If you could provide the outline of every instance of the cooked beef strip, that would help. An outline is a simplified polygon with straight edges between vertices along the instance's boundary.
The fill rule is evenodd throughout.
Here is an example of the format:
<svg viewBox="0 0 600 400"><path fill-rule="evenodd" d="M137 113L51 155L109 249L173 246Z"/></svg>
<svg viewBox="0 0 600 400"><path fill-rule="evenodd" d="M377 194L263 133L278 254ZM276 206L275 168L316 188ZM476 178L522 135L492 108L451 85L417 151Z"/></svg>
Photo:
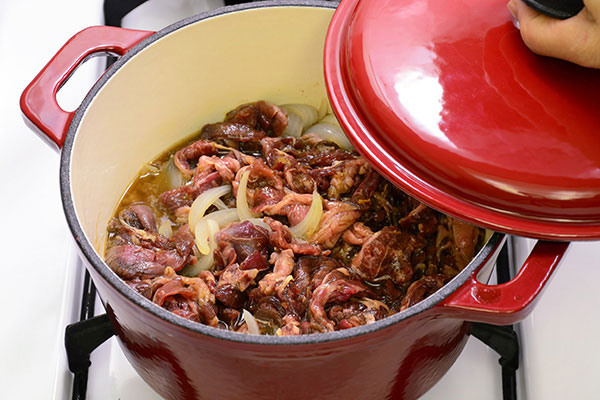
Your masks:
<svg viewBox="0 0 600 400"><path fill-rule="evenodd" d="M349 328L370 323L407 308L429 296L460 271L472 258L482 235L481 229L438 213L406 195L383 179L355 152L346 151L312 133L296 138L280 136L287 124L287 116L277 107L264 101L243 105L228 113L224 121L206 125L200 133L200 138L151 164L162 172L171 158L184 177L184 185L173 188L162 183L160 192L151 194L147 201L139 193L128 202L127 194L110 225L106 259L110 267L138 293L180 316L215 327L247 333L248 326L241 316L242 309L249 310L256 318L262 333L281 335L307 334ZM248 221L235 222L223 227L215 236L214 267L191 278L178 274L184 266L194 264L200 255L194 244L194 236L187 225L189 211L193 200L212 187L232 184L232 193L221 198L227 207L235 207L241 175L250 170L246 194L250 211L261 215L269 230ZM309 212L315 188L323 198L324 212L316 230L307 240L294 237L289 228L301 222ZM158 234L157 217L168 217L175 225L171 238ZM140 188L152 187L150 176Z"/></svg>

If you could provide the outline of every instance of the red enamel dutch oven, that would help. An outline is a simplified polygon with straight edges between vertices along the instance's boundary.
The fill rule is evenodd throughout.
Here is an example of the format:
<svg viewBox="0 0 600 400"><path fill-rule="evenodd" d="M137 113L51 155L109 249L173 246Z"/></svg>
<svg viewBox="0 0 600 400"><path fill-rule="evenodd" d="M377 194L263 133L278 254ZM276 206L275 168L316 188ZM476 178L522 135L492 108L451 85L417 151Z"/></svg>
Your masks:
<svg viewBox="0 0 600 400"><path fill-rule="evenodd" d="M227 8L185 19L156 33L98 26L81 31L65 44L22 94L21 107L27 121L49 142L61 151L60 174L62 199L67 221L108 314L125 355L141 377L162 396L169 399L416 399L444 375L464 348L472 321L504 325L519 321L528 314L568 246L565 242L539 241L513 281L492 287L485 283L506 235L492 232L482 250L462 272L435 294L405 311L369 325L337 332L291 337L254 336L219 330L183 319L155 305L130 289L102 260L107 225L125 188L146 162L206 124L223 118L224 112L244 102L262 98L277 103L304 103L319 106L327 97L327 84L333 107L360 151L394 183L400 184L399 163L393 159L389 165L378 152L383 148L376 137L369 143L367 130L361 131L344 107L356 106L356 100L371 101L371 97L360 97L365 83L344 74L358 70L352 57L342 62L352 66L338 77L329 70L326 84L323 69L324 42L336 5L326 1L266 1ZM121 57L98 81L75 112L65 112L56 103L56 92L75 68L89 56L109 52ZM356 1L344 2L330 27L326 63L328 70L338 55L332 35L348 35L347 15L355 13ZM345 98L349 93L331 87L356 83L356 98ZM460 214L464 209L450 210L443 205L442 210ZM502 7L502 20L509 20L508 12ZM426 196L427 204L440 205ZM372 45L367 34L364 44Z"/></svg>

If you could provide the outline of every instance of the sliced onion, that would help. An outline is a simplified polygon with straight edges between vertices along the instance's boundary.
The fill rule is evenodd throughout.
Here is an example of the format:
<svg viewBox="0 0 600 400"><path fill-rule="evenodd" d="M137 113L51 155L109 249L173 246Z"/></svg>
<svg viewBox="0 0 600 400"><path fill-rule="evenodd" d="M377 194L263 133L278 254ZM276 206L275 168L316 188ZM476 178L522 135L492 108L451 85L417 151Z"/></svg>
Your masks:
<svg viewBox="0 0 600 400"><path fill-rule="evenodd" d="M289 111L287 118L288 118L288 122L286 127L281 136L290 137L300 137L304 128L302 119L295 113Z"/></svg>
<svg viewBox="0 0 600 400"><path fill-rule="evenodd" d="M231 185L225 185L223 186L216 187L207 190L195 199L191 206L188 218L188 223L191 231L194 232L197 223L204 215L207 209L218 199L222 196L231 192Z"/></svg>
<svg viewBox="0 0 600 400"><path fill-rule="evenodd" d="M303 130L316 123L319 119L319 111L315 107L305 104L286 104L279 107L288 112L288 119L289 119L290 114L296 114L302 120Z"/></svg>
<svg viewBox="0 0 600 400"><path fill-rule="evenodd" d="M208 270L212 268L214 264L214 251L217 247L216 243L214 239L215 234L219 231L219 227L216 221L210 219L206 219L205 222L207 226L209 251L208 254L200 256L195 264L190 266L185 267L181 272L183 275L190 276L197 276L201 271Z"/></svg>
<svg viewBox="0 0 600 400"><path fill-rule="evenodd" d="M339 146L342 149L349 151L353 151L353 146L343 132L340 127L329 123L319 123L312 126L306 130L304 134L312 133L320 137L325 140L332 142Z"/></svg>
<svg viewBox="0 0 600 400"><path fill-rule="evenodd" d="M206 218L202 218L196 225L194 232L195 236L195 242L198 249L201 254L205 255L209 254L210 250L209 239L210 234L209 227L209 221L215 221Z"/></svg>
<svg viewBox="0 0 600 400"><path fill-rule="evenodd" d="M239 218L242 222L251 218L255 218L259 216L258 214L255 214L250 211L247 201L247 185L249 177L250 171L249 169L244 171L241 177L237 192L237 207Z"/></svg>
<svg viewBox="0 0 600 400"><path fill-rule="evenodd" d="M320 120L319 123L326 123L340 127L339 121L337 119L334 114L328 114Z"/></svg>
<svg viewBox="0 0 600 400"><path fill-rule="evenodd" d="M237 208L232 208L228 209L220 210L209 214L201 219L211 219L218 223L219 228L223 228L230 224L239 220L239 216Z"/></svg>
<svg viewBox="0 0 600 400"><path fill-rule="evenodd" d="M163 236L167 238L169 238L173 235L172 225L171 221L167 218L162 216L160 225L158 229L158 233Z"/></svg>
<svg viewBox="0 0 600 400"><path fill-rule="evenodd" d="M228 209L228 207L220 198L216 200L214 200L216 201L212 204L216 206L218 210L223 210Z"/></svg>
<svg viewBox="0 0 600 400"><path fill-rule="evenodd" d="M311 236L317 228L323 214L323 204L322 199L317 190L315 189L313 193L313 197L310 209L305 217L301 222L296 225L291 227L290 230L294 237L299 238L305 239Z"/></svg>
<svg viewBox="0 0 600 400"><path fill-rule="evenodd" d="M167 176L168 181L172 188L180 187L185 184L185 179L181 172L174 163L174 158L172 155L166 167L166 171L165 172Z"/></svg>
<svg viewBox="0 0 600 400"><path fill-rule="evenodd" d="M250 334L260 335L260 330L258 326L258 324L255 318L250 312L245 309L243 309L243 318L247 325L249 335Z"/></svg>

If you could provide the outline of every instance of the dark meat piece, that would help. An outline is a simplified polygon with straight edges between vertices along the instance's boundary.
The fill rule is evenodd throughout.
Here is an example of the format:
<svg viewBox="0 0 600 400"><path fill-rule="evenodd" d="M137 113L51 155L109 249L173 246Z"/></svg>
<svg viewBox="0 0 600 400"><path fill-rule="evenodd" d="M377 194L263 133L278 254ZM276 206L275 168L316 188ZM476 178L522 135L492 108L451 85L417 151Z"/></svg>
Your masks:
<svg viewBox="0 0 600 400"><path fill-rule="evenodd" d="M301 165L297 165L297 166L285 168L284 173L285 180L289 188L293 191L299 193L306 193L308 194L313 192L316 186L316 182L310 175L310 171L305 167Z"/></svg>
<svg viewBox="0 0 600 400"><path fill-rule="evenodd" d="M227 324L229 328L234 328L237 323L239 319L241 312L233 308L225 307L220 310L219 315L220 319Z"/></svg>
<svg viewBox="0 0 600 400"><path fill-rule="evenodd" d="M256 288L251 291L249 295L248 306L248 310L258 319L269 322L273 327L277 327L281 326L283 318L286 314L286 311L277 297L269 295L267 296L262 295L259 288Z"/></svg>
<svg viewBox="0 0 600 400"><path fill-rule="evenodd" d="M363 245L374 233L372 230L361 222L355 222L350 228L343 233L342 238L347 243L354 245Z"/></svg>
<svg viewBox="0 0 600 400"><path fill-rule="evenodd" d="M122 224L128 228L136 231L141 230L151 234L156 234L157 232L156 218L151 208L145 205L137 204L129 207L121 211L119 215L119 219Z"/></svg>
<svg viewBox="0 0 600 400"><path fill-rule="evenodd" d="M238 264L234 263L226 267L220 275L215 291L215 297L228 307L238 308L242 306L245 299L243 293L249 286L255 284L254 280L259 272L257 269L242 270Z"/></svg>
<svg viewBox="0 0 600 400"><path fill-rule="evenodd" d="M242 264L242 269L266 269L268 266L267 262L269 238L267 231L263 228L255 225L249 221L245 221L240 223L233 223L218 232L215 236L215 241L218 245L215 255L215 259L218 267L226 267L236 262Z"/></svg>
<svg viewBox="0 0 600 400"><path fill-rule="evenodd" d="M371 169L365 159L358 158L337 163L334 168L337 170L331 179L327 194L329 199L336 200L340 198L344 194L348 193L355 185L359 175L364 175ZM369 185L372 185L372 182L368 182ZM365 191L368 189L363 189L361 190Z"/></svg>
<svg viewBox="0 0 600 400"><path fill-rule="evenodd" d="M361 210L368 210L371 204L371 199L377 188L379 184L380 180L380 175L374 171L370 169L364 178L358 186L352 195L352 202L358 205Z"/></svg>
<svg viewBox="0 0 600 400"><path fill-rule="evenodd" d="M327 211L322 216L318 227L309 240L319 245L323 248L329 249L333 248L345 230L352 226L357 219L361 216L361 213L355 205L343 202L326 202Z"/></svg>
<svg viewBox="0 0 600 400"><path fill-rule="evenodd" d="M247 125L238 123L228 122L223 122L221 123L207 124L202 128L201 135L203 139L215 141L220 139L231 140L241 142L258 141L266 136L265 132L261 130L257 130Z"/></svg>
<svg viewBox="0 0 600 400"><path fill-rule="evenodd" d="M363 278L369 281L384 275L389 275L396 284L401 284L407 282L411 279L414 272L410 263L412 251L414 250L415 240L408 234L397 230L393 227L387 227L373 235L370 239L365 242L361 250L356 256L352 262L351 269Z"/></svg>
<svg viewBox="0 0 600 400"><path fill-rule="evenodd" d="M161 275L167 266L172 268L176 271L178 271L188 264L196 261L193 251L194 239L189 229L188 225L182 225L168 242L172 247L167 249L158 247L147 248L134 244L125 244L114 246L108 249L106 257L106 262L122 279L149 278Z"/></svg>
<svg viewBox="0 0 600 400"><path fill-rule="evenodd" d="M154 294L151 300L158 305L176 314L188 319L204 323L211 326L215 326L219 323L216 314L217 310L215 305L214 290L214 277L210 272L206 271L194 278L190 278L177 275L172 268L167 268L163 276L154 279L151 284Z"/></svg>
<svg viewBox="0 0 600 400"><path fill-rule="evenodd" d="M440 289L444 284L445 278L441 275L433 275L431 276L426 276L412 283L409 287L406 294L401 303L401 310L404 310L416 304Z"/></svg>
<svg viewBox="0 0 600 400"><path fill-rule="evenodd" d="M252 104L244 104L229 112L225 117L225 121L234 123L243 124L253 128L267 133L271 136L281 136L287 125L287 119L286 115L280 108L273 104L263 101L259 101Z"/></svg>
<svg viewBox="0 0 600 400"><path fill-rule="evenodd" d="M399 221L399 225L405 229L416 228L421 235L422 236L427 237L431 236L437 232L438 220L434 210L422 204L418 204L408 215Z"/></svg>
<svg viewBox="0 0 600 400"><path fill-rule="evenodd" d="M106 262L113 271L123 279L128 280L137 278L144 279L151 278L162 275L165 269L165 265L162 265L156 261L156 253L152 250L146 249L140 246L134 245L117 245L108 249L106 255Z"/></svg>
<svg viewBox="0 0 600 400"><path fill-rule="evenodd" d="M389 315L389 307L380 301L367 298L351 301L341 304L333 305L328 312L328 316L330 320L336 323L335 330L346 329L371 323L381 319Z"/></svg>
<svg viewBox="0 0 600 400"><path fill-rule="evenodd" d="M184 176L185 177L189 178L193 175L196 164L197 165L198 161L201 156L216 154L218 150L215 143L203 140L199 140L176 152L174 158L174 163Z"/></svg>
<svg viewBox="0 0 600 400"><path fill-rule="evenodd" d="M181 186L162 193L159 198L162 204L166 207L172 212L182 207L192 205L193 200L186 186Z"/></svg>
<svg viewBox="0 0 600 400"><path fill-rule="evenodd" d="M195 262L196 261L192 259L193 255L193 251L195 243L194 238L189 228L189 225L185 224L179 227L171 239L178 253L184 261L184 265ZM177 270L176 268L173 269Z"/></svg>
<svg viewBox="0 0 600 400"><path fill-rule="evenodd" d="M213 169L207 169L202 171L198 171L195 175L190 186L185 186L185 187L193 200L207 190L221 185L222 183L221 177L218 172Z"/></svg>
<svg viewBox="0 0 600 400"><path fill-rule="evenodd" d="M481 229L457 219L449 218L451 222L453 245L453 249L456 259L457 267L461 270L471 261L474 255L475 249L480 237Z"/></svg>
<svg viewBox="0 0 600 400"><path fill-rule="evenodd" d="M248 170L250 171L248 179L247 192L247 201L250 208L254 209L275 204L282 200L284 196L284 183L278 173L265 165L262 159L256 159L250 166L246 166L242 168L237 172L235 180L233 182L233 191L237 198L237 192L242 175Z"/></svg>
<svg viewBox="0 0 600 400"><path fill-rule="evenodd" d="M275 291L280 299L283 297L283 291L289 282L293 279L292 274L294 267L294 254L290 248L279 253L276 252L272 253L270 261L274 265L273 272L266 275L263 278L258 284L259 289L263 295L272 295Z"/></svg>
<svg viewBox="0 0 600 400"><path fill-rule="evenodd" d="M152 299L152 288L149 280L132 279L134 280L126 280L125 283L131 288L146 298L150 300Z"/></svg>
<svg viewBox="0 0 600 400"><path fill-rule="evenodd" d="M288 227L284 225L281 222L265 216L264 221L270 226L272 230L269 234L269 241L271 245L282 250L291 249L295 254L314 255L319 255L324 253L318 245L295 239Z"/></svg>
<svg viewBox="0 0 600 400"><path fill-rule="evenodd" d="M299 292L304 294L306 299L310 299L315 288L320 285L327 274L332 271L343 266L339 261L330 257L322 256L315 257L311 256L303 256L298 260L297 267L295 268L293 273L294 281Z"/></svg>
<svg viewBox="0 0 600 400"><path fill-rule="evenodd" d="M269 215L277 215L286 216L291 226L294 226L303 220L308 212L312 203L313 195L311 194L299 194L294 192L290 192L283 197L279 202L270 205L264 204L254 208L252 212L259 213L263 213Z"/></svg>
<svg viewBox="0 0 600 400"><path fill-rule="evenodd" d="M318 324L325 331L333 331L335 326L331 320L327 317L325 309L326 304L334 302L344 302L354 295L365 293L369 290L360 282L352 280L347 269L343 268L339 268L326 275L322 282L314 291L311 298L309 308L312 321Z"/></svg>

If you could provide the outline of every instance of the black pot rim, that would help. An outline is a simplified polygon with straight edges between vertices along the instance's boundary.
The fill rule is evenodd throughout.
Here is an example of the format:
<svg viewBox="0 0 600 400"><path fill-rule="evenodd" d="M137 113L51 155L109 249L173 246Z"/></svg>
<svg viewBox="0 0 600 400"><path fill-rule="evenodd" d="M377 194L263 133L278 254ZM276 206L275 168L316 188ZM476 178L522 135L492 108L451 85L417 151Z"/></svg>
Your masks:
<svg viewBox="0 0 600 400"><path fill-rule="evenodd" d="M158 306L134 291L110 269L96 252L84 233L77 216L72 198L70 164L74 140L82 118L93 99L104 85L124 64L147 46L176 30L203 20L229 13L251 9L271 7L315 7L336 9L337 2L313 0L285 0L277 1L271 0L225 7L186 18L159 31L140 42L114 63L100 78L85 97L70 124L61 154L60 171L60 183L62 203L69 228L81 252L91 267L114 288L134 304L142 309L184 329L214 338L241 343L267 345L302 345L344 340L364 335L387 328L432 308L451 294L465 283L479 267L485 263L503 241L505 234L494 232L474 259L458 275L430 297L403 311L371 324L340 331L294 336L247 335L218 329L182 318Z"/></svg>

